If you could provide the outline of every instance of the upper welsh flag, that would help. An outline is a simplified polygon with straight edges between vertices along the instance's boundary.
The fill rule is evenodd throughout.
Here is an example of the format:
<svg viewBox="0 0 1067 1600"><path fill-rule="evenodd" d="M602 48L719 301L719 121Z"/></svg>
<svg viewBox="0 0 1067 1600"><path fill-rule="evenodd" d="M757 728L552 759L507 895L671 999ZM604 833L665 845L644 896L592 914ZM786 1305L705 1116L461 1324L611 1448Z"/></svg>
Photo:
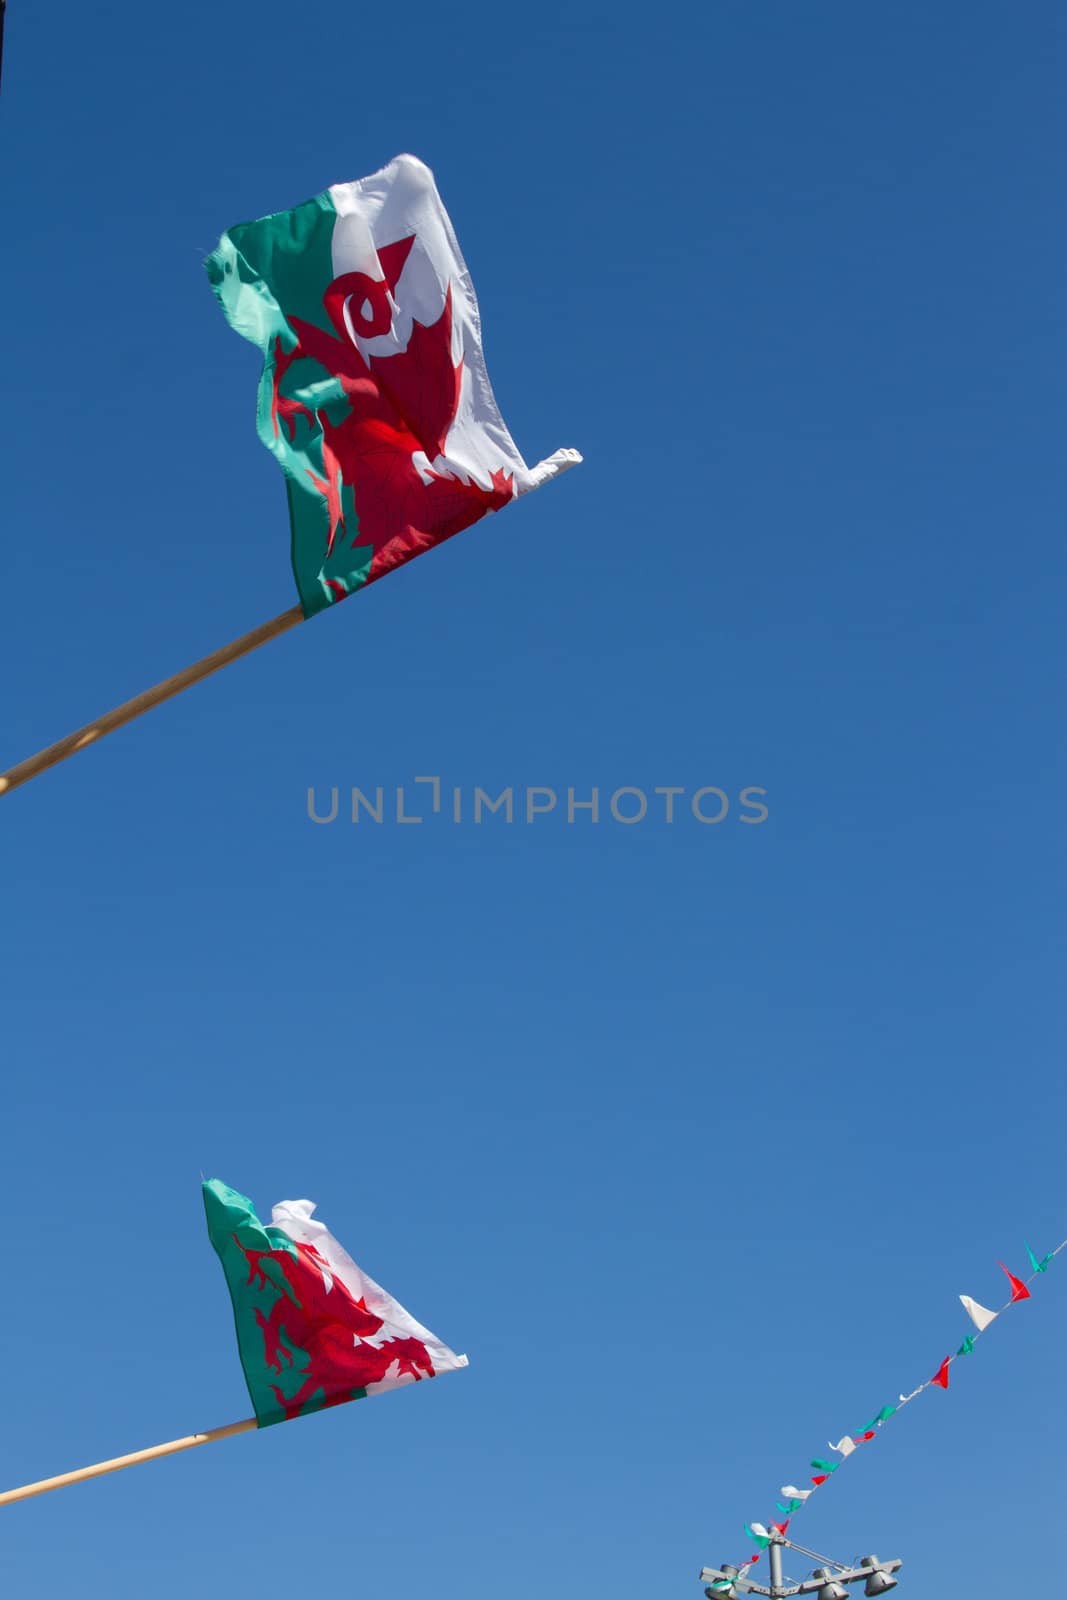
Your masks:
<svg viewBox="0 0 1067 1600"><path fill-rule="evenodd" d="M203 1187L209 1237L223 1265L234 1311L240 1357L258 1424L265 1426L467 1366L467 1358L446 1347L357 1266L322 1223L314 1219L314 1205L307 1200L285 1201L273 1208L271 1225L261 1224L248 1199L216 1179Z"/></svg>
<svg viewBox="0 0 1067 1600"><path fill-rule="evenodd" d="M258 402L258 434L284 468L289 501L294 572L304 614L310 616L582 460L577 451L563 448L530 469L501 418L487 375L474 287L430 171L411 155L401 155L374 176L333 187L294 209L230 228L205 265L229 323L264 352Z"/></svg>

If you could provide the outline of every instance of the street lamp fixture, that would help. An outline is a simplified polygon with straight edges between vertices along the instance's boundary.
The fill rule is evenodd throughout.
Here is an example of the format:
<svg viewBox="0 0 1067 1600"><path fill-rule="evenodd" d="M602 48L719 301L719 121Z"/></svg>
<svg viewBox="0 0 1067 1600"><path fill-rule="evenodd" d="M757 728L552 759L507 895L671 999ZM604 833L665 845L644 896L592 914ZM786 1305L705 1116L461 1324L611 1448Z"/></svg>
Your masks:
<svg viewBox="0 0 1067 1600"><path fill-rule="evenodd" d="M875 1557L870 1556L862 1558L860 1565L869 1571L864 1591L865 1596L872 1597L883 1595L897 1586L898 1580L890 1575L888 1570L881 1568Z"/></svg>
<svg viewBox="0 0 1067 1600"><path fill-rule="evenodd" d="M825 1560L797 1545L776 1531L767 1545L770 1569L770 1585L764 1586L741 1574L737 1566L725 1565L719 1569L703 1567L699 1577L704 1584L706 1600L740 1600L749 1595L759 1595L771 1600L785 1600L792 1596L812 1596L816 1600L851 1600L849 1585L863 1583L865 1597L879 1597L898 1586L898 1579L892 1575L903 1565L900 1559L882 1562L874 1555L864 1556L857 1568L848 1568L835 1563L817 1568L809 1579L799 1583L785 1582L782 1567L782 1547L786 1546L806 1555Z"/></svg>
<svg viewBox="0 0 1067 1600"><path fill-rule="evenodd" d="M726 1563L710 1586L705 1589L706 1600L739 1600L739 1593L733 1582L739 1577L739 1569L735 1566ZM702 1577L710 1574L710 1570L701 1573Z"/></svg>

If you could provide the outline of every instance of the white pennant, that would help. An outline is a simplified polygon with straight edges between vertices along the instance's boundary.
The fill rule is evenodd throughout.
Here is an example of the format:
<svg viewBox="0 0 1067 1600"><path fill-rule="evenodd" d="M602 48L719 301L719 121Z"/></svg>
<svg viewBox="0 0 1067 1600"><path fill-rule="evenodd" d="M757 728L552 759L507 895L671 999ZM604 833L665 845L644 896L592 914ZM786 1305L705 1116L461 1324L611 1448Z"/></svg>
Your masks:
<svg viewBox="0 0 1067 1600"><path fill-rule="evenodd" d="M840 1454L846 1459L858 1448L850 1436L845 1436L836 1444L830 1443L828 1447Z"/></svg>
<svg viewBox="0 0 1067 1600"><path fill-rule="evenodd" d="M812 1490L802 1490L794 1486L783 1486L780 1491L784 1499L806 1501L814 1491Z"/></svg>
<svg viewBox="0 0 1067 1600"><path fill-rule="evenodd" d="M984 1332L1000 1313L989 1310L967 1295L959 1295L961 1303L979 1332Z"/></svg>

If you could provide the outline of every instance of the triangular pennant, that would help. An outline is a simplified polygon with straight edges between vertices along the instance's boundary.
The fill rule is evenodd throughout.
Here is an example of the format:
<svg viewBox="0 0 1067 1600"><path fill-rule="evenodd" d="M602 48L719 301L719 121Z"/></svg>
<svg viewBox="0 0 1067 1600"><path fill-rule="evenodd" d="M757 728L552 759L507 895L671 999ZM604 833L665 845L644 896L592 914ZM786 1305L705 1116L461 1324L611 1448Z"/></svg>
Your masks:
<svg viewBox="0 0 1067 1600"><path fill-rule="evenodd" d="M845 1460L855 1451L856 1445L851 1436L845 1436L836 1443L829 1442L829 1447L840 1454Z"/></svg>
<svg viewBox="0 0 1067 1600"><path fill-rule="evenodd" d="M810 1463L812 1467L830 1474L836 1471L840 1463L834 1463L818 1458L813 1458Z"/></svg>
<svg viewBox="0 0 1067 1600"><path fill-rule="evenodd" d="M1044 1273L1053 1258L1053 1253L1046 1254L1039 1262L1031 1247L1027 1244L1027 1251L1031 1267L1034 1273Z"/></svg>
<svg viewBox="0 0 1067 1600"><path fill-rule="evenodd" d="M853 1443L856 1445L872 1440L876 1435L876 1430L869 1430L853 1438Z"/></svg>
<svg viewBox="0 0 1067 1600"><path fill-rule="evenodd" d="M937 1373L930 1381L931 1385L942 1387L943 1389L947 1390L949 1386L949 1375L950 1357L946 1357L943 1361Z"/></svg>
<svg viewBox="0 0 1067 1600"><path fill-rule="evenodd" d="M999 1313L988 1309L967 1295L960 1295L959 1298L961 1303L977 1329L982 1333L995 1320Z"/></svg>
<svg viewBox="0 0 1067 1600"><path fill-rule="evenodd" d="M897 1407L890 1405L885 1405L864 1427L864 1431L872 1429L881 1425L895 1414Z"/></svg>
<svg viewBox="0 0 1067 1600"><path fill-rule="evenodd" d="M828 1481L829 1478L829 1474L822 1474L815 1476L810 1480L815 1487L819 1487Z"/></svg>
<svg viewBox="0 0 1067 1600"><path fill-rule="evenodd" d="M968 1334L956 1353L957 1356L963 1356L972 1353L974 1349L974 1338Z"/></svg>
<svg viewBox="0 0 1067 1600"><path fill-rule="evenodd" d="M783 1486L780 1491L783 1496L789 1500L796 1500L802 1502L809 1498L812 1492L811 1490L803 1490L793 1486Z"/></svg>
<svg viewBox="0 0 1067 1600"><path fill-rule="evenodd" d="M1010 1272L1001 1261L999 1264L1011 1283L1012 1289L1011 1303L1030 1298L1030 1292L1024 1283Z"/></svg>
<svg viewBox="0 0 1067 1600"><path fill-rule="evenodd" d="M744 1530L747 1536L758 1545L761 1550L766 1548L770 1542L770 1536L763 1524L758 1522L751 1524L744 1524Z"/></svg>

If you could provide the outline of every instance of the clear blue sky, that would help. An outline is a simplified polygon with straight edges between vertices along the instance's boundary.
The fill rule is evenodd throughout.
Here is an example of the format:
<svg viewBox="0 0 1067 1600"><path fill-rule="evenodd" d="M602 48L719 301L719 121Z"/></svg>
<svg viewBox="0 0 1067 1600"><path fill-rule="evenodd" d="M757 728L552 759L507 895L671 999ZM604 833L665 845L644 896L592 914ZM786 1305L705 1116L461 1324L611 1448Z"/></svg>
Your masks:
<svg viewBox="0 0 1067 1600"><path fill-rule="evenodd" d="M38 1600L432 1593L443 1600L699 1600L698 1567L744 1553L742 1529L837 1436L928 1375L968 1330L956 1294L996 1300L1000 1270L1067 1234L1063 1162L1063 281L1064 20L1059 6L720 0L703 7L434 7L33 5L11 0L1 111L3 162L2 766L294 603L282 476L254 435L257 355L225 326L200 263L223 229L414 152L433 167L479 289L489 367L505 417L528 460L575 444L585 466L3 801L5 1314L0 1319L5 1487L247 1414L223 1280L199 1212L201 1171L269 1203L309 1195L357 1260L472 1363L467 1373L8 1509L0 1543L5 1592ZM1062 1511L1067 1269L1062 1262L941 1393L927 1395L821 1496L797 1534L832 1555L902 1555L911 1600L961 1594L955 1556L1019 1579ZM395 786L429 773L452 785L766 787L767 823L532 824L313 825L307 787Z"/></svg>

